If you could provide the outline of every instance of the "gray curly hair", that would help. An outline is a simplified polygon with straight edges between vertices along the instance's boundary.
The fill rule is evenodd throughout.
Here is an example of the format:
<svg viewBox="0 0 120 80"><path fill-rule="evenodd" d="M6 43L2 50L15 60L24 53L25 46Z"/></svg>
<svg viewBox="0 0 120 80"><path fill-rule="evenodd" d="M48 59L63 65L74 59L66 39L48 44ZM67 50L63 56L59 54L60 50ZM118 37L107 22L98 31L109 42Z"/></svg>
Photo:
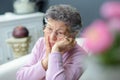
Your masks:
<svg viewBox="0 0 120 80"><path fill-rule="evenodd" d="M55 5L50 7L46 12L45 17L46 19L49 18L56 20L63 21L66 25L70 27L70 31L72 32L76 32L77 31L78 32L81 28L82 24L81 26L81 18L80 14L77 10L77 9L69 5L65 4L61 4L59 5Z"/></svg>

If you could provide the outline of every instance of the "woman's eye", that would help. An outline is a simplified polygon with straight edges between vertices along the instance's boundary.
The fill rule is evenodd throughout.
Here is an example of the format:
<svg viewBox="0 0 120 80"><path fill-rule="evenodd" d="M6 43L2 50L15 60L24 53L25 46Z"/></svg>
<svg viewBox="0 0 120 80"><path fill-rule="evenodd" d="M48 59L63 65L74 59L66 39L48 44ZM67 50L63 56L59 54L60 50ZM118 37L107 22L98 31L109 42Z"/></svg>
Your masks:
<svg viewBox="0 0 120 80"><path fill-rule="evenodd" d="M48 30L51 31L53 31L51 30L53 29L48 27Z"/></svg>
<svg viewBox="0 0 120 80"><path fill-rule="evenodd" d="M52 30L50 27L49 30Z"/></svg>
<svg viewBox="0 0 120 80"><path fill-rule="evenodd" d="M64 33L62 32L57 32L59 33L57 34L64 35Z"/></svg>

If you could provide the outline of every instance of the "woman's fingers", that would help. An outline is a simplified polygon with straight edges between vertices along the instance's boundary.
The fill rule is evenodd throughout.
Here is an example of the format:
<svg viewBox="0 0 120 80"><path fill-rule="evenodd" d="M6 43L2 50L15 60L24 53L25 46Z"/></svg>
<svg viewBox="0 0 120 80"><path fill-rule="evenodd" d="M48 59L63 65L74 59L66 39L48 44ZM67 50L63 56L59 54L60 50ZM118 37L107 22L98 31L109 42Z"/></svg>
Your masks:
<svg viewBox="0 0 120 80"><path fill-rule="evenodd" d="M66 37L61 41L62 42L58 44L60 44L63 51L64 52L68 51L74 47L76 42L75 43L75 39L74 38L70 38Z"/></svg>
<svg viewBox="0 0 120 80"><path fill-rule="evenodd" d="M50 40L48 35L45 31L44 34L46 47L46 56L48 56L51 51Z"/></svg>
<svg viewBox="0 0 120 80"><path fill-rule="evenodd" d="M75 40L73 38L69 38L67 37L65 38L67 43L69 44L73 44Z"/></svg>
<svg viewBox="0 0 120 80"><path fill-rule="evenodd" d="M51 48L50 43L49 36L47 36L46 41L46 47L50 52Z"/></svg>
<svg viewBox="0 0 120 80"><path fill-rule="evenodd" d="M46 42L47 47L50 47L49 36L46 36L45 42Z"/></svg>

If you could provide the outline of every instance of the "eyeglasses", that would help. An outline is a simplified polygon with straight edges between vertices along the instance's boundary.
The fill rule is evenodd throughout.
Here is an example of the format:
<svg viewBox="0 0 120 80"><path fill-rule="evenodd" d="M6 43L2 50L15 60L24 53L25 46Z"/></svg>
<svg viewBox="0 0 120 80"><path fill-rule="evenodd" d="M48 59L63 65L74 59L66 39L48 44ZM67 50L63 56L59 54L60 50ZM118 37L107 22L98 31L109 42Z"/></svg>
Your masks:
<svg viewBox="0 0 120 80"><path fill-rule="evenodd" d="M62 38L67 36L67 38L69 34L70 36L69 30L65 30L65 32L63 28L63 30L59 29L55 31L53 27L52 29L53 25L51 24L46 20L44 21L46 21L45 28L44 28L47 33L47 34L51 34L54 33L57 38Z"/></svg>
<svg viewBox="0 0 120 80"><path fill-rule="evenodd" d="M55 32L55 33L57 37L58 38L62 38L66 36L66 32L59 31L55 31L51 28L46 26L45 28L47 33L50 34L54 32Z"/></svg>

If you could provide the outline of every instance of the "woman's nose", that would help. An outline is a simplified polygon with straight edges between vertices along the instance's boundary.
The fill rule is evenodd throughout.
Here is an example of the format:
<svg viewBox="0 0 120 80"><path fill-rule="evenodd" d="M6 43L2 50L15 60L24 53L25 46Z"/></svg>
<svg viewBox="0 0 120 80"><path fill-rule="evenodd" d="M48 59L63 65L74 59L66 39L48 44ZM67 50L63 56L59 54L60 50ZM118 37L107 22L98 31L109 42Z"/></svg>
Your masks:
<svg viewBox="0 0 120 80"><path fill-rule="evenodd" d="M51 42L52 41L56 41L57 40L57 36L55 32L52 32L50 35Z"/></svg>

